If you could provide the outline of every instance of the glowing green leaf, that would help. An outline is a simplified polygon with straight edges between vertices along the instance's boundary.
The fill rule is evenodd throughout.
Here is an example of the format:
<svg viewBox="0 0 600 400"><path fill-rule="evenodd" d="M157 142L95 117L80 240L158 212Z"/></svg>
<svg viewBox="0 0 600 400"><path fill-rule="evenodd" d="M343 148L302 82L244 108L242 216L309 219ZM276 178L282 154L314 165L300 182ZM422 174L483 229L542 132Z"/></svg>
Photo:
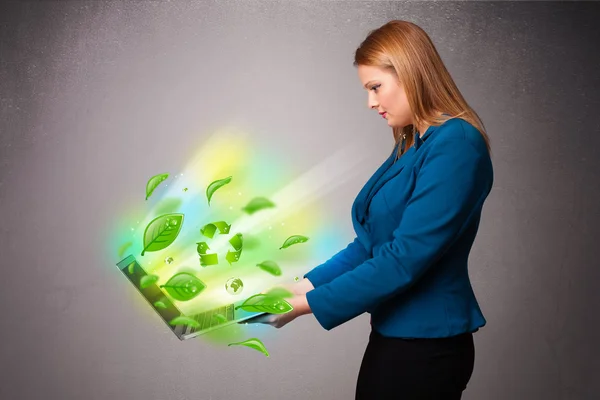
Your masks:
<svg viewBox="0 0 600 400"><path fill-rule="evenodd" d="M169 174L165 173L166 174L159 174L154 176L148 180L146 187L146 200L147 200L159 184L163 181L168 178Z"/></svg>
<svg viewBox="0 0 600 400"><path fill-rule="evenodd" d="M252 338L245 341L228 344L228 346L237 345L241 345L249 347L259 351L266 355L269 358L269 354L264 345L258 338Z"/></svg>
<svg viewBox="0 0 600 400"><path fill-rule="evenodd" d="M179 325L186 325L190 326L194 328L198 328L200 325L197 321L189 317L185 316L179 316L172 319L169 323L169 324L174 326Z"/></svg>
<svg viewBox="0 0 600 400"><path fill-rule="evenodd" d="M251 215L257 211L267 208L275 207L275 204L266 198L264 197L254 197L244 208L243 206L242 210Z"/></svg>
<svg viewBox="0 0 600 400"><path fill-rule="evenodd" d="M283 245L278 249L286 248L290 246L298 243L302 243L308 241L309 239L308 237L301 235L292 235L286 239Z"/></svg>
<svg viewBox="0 0 600 400"><path fill-rule="evenodd" d="M126 249L132 245L132 242L130 241L125 243L119 248L118 253L119 257L122 258L124 253Z"/></svg>
<svg viewBox="0 0 600 400"><path fill-rule="evenodd" d="M280 297L264 294L260 294L254 295L245 300L244 303L239 306L235 307L235 309L241 308L246 311L253 312L267 312L273 314L284 314L293 310L293 307L287 301Z"/></svg>
<svg viewBox="0 0 600 400"><path fill-rule="evenodd" d="M280 268L276 262L268 260L266 260L261 263L257 264L256 265L265 271L271 274L276 276L280 276L281 272Z"/></svg>
<svg viewBox="0 0 600 400"><path fill-rule="evenodd" d="M161 288L165 288L168 293L175 299L181 301L187 301L193 299L205 289L206 285L199 279L191 273L184 272L180 272L171 277L165 284L160 286Z"/></svg>
<svg viewBox="0 0 600 400"><path fill-rule="evenodd" d="M127 268L128 268L128 271L130 275L134 273L135 266L136 262L134 261L130 263Z"/></svg>
<svg viewBox="0 0 600 400"><path fill-rule="evenodd" d="M223 315L219 313L217 313L212 316L220 323L222 323L227 322L227 318Z"/></svg>
<svg viewBox="0 0 600 400"><path fill-rule="evenodd" d="M181 229L184 217L184 214L165 214L154 219L148 224L144 232L144 236L143 240L144 244L144 248L141 254L143 256L146 251L152 251L150 252L161 250L169 246L177 237Z"/></svg>
<svg viewBox="0 0 600 400"><path fill-rule="evenodd" d="M232 176L229 176L229 177L214 181L207 187L206 194L208 200L208 204L210 205L210 201L215 191L221 187L231 182Z"/></svg>
<svg viewBox="0 0 600 400"><path fill-rule="evenodd" d="M161 301L156 301L155 303L154 301L154 306L157 308L165 309L168 307Z"/></svg>
<svg viewBox="0 0 600 400"><path fill-rule="evenodd" d="M140 288L144 289L158 281L159 277L155 275L146 275L140 278Z"/></svg>

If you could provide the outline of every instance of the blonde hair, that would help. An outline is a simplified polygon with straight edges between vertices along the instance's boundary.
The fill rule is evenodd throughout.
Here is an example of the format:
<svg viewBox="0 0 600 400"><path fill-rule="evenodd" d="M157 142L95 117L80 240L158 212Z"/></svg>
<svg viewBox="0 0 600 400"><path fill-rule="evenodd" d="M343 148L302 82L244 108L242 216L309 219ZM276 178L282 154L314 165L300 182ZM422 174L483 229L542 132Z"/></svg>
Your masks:
<svg viewBox="0 0 600 400"><path fill-rule="evenodd" d="M393 20L376 29L371 31L356 51L354 65L375 66L391 72L403 86L409 103L413 120L417 126L424 124L438 126L449 119L459 117L474 126L483 135L488 151L491 155L490 141L482 121L477 114L464 99L449 73L430 38L424 30L415 24L407 21ZM393 127L393 134L397 145L406 137L405 150L413 145L417 128L412 124L403 128ZM436 116L437 111L449 114L449 116ZM398 146L397 160L402 154L401 146Z"/></svg>

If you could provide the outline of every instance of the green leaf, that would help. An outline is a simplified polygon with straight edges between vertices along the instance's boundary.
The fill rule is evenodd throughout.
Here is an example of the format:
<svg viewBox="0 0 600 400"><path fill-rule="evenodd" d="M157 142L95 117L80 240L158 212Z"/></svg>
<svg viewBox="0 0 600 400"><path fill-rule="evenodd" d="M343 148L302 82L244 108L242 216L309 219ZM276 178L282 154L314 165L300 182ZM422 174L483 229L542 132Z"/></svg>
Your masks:
<svg viewBox="0 0 600 400"><path fill-rule="evenodd" d="M253 312L267 312L273 314L284 314L293 310L293 307L287 301L280 297L264 294L261 293L250 297L244 301L244 303L239 306L235 307L235 309L241 308L246 311Z"/></svg>
<svg viewBox="0 0 600 400"><path fill-rule="evenodd" d="M294 297L294 294L286 289L281 287L275 287L266 292L267 295L276 297L285 298L289 298Z"/></svg>
<svg viewBox="0 0 600 400"><path fill-rule="evenodd" d="M276 276L280 276L282 274L280 268L276 262L270 260L266 260L261 263L257 264L256 265L265 271L271 274Z"/></svg>
<svg viewBox="0 0 600 400"><path fill-rule="evenodd" d="M298 243L302 243L308 241L309 239L308 237L301 235L292 235L286 239L283 245L278 249L286 248L290 246Z"/></svg>
<svg viewBox="0 0 600 400"><path fill-rule="evenodd" d="M143 256L146 251L152 251L150 252L161 250L169 246L177 237L181 229L184 217L184 215L182 214L173 213L175 214L167 214L157 217L148 224L144 232L144 236L143 240L144 244L144 248L141 254Z"/></svg>
<svg viewBox="0 0 600 400"><path fill-rule="evenodd" d="M140 288L144 289L158 281L159 277L155 275L144 275L140 280Z"/></svg>
<svg viewBox="0 0 600 400"><path fill-rule="evenodd" d="M160 286L161 288L165 288L168 293L175 299L181 301L187 301L193 299L205 289L206 285L199 279L191 273L184 272L180 272L171 277L165 284Z"/></svg>
<svg viewBox="0 0 600 400"><path fill-rule="evenodd" d="M272 208L276 205L268 199L264 197L255 197L244 207L241 209L248 214L252 214L260 210L267 208Z"/></svg>
<svg viewBox="0 0 600 400"><path fill-rule="evenodd" d="M128 271L130 275L134 273L135 266L136 262L134 261L130 263L127 268L128 268Z"/></svg>
<svg viewBox="0 0 600 400"><path fill-rule="evenodd" d="M163 173L165 174L160 174L156 175L149 179L146 185L146 200L148 199L159 184L163 181L168 178L169 174L167 173Z"/></svg>
<svg viewBox="0 0 600 400"><path fill-rule="evenodd" d="M157 301L153 303L156 308L166 309L168 307L164 304L165 303L161 301Z"/></svg>
<svg viewBox="0 0 600 400"><path fill-rule="evenodd" d="M264 345L258 338L252 338L245 341L233 343L228 344L228 346L239 345L241 345L249 347L259 351L266 355L269 358L269 354Z"/></svg>
<svg viewBox="0 0 600 400"><path fill-rule="evenodd" d="M119 257L122 258L124 253L126 249L132 245L132 242L130 241L125 243L119 248L118 253Z"/></svg>
<svg viewBox="0 0 600 400"><path fill-rule="evenodd" d="M218 180L213 181L207 188L206 193L208 201L209 206L210 205L210 201L215 191L221 187L231 182L232 176L229 176L229 177Z"/></svg>
<svg viewBox="0 0 600 400"><path fill-rule="evenodd" d="M222 323L227 322L227 318L223 315L219 313L217 313L212 316L220 323Z"/></svg>
<svg viewBox="0 0 600 400"><path fill-rule="evenodd" d="M197 321L189 317L185 316L179 316L172 319L169 323L169 324L174 326L179 325L186 325L190 326L194 328L197 328L201 325Z"/></svg>

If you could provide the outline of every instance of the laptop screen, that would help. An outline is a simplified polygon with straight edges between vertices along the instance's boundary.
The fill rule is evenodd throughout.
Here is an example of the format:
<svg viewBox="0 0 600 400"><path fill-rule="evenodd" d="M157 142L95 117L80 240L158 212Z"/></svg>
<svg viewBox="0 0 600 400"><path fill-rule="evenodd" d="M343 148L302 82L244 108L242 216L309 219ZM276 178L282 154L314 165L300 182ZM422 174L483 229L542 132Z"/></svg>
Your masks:
<svg viewBox="0 0 600 400"><path fill-rule="evenodd" d="M172 319L182 314L156 284L155 282L144 288L140 287L141 278L147 274L135 259L134 255L130 255L117 264L119 268L123 273L146 299L154 309L162 318L171 329L175 330L175 326L168 324Z"/></svg>

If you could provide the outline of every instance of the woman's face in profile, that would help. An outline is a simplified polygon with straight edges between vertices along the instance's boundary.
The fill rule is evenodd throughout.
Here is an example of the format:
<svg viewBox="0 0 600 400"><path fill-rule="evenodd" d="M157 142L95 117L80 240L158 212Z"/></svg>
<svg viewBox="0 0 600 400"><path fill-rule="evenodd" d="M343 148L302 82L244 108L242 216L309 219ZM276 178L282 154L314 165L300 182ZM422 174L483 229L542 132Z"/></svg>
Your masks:
<svg viewBox="0 0 600 400"><path fill-rule="evenodd" d="M378 67L362 65L357 65L359 78L363 86L368 92L368 108L375 108L379 113L384 112L389 126L402 128L412 124L411 112L404 89L397 81L393 74Z"/></svg>

